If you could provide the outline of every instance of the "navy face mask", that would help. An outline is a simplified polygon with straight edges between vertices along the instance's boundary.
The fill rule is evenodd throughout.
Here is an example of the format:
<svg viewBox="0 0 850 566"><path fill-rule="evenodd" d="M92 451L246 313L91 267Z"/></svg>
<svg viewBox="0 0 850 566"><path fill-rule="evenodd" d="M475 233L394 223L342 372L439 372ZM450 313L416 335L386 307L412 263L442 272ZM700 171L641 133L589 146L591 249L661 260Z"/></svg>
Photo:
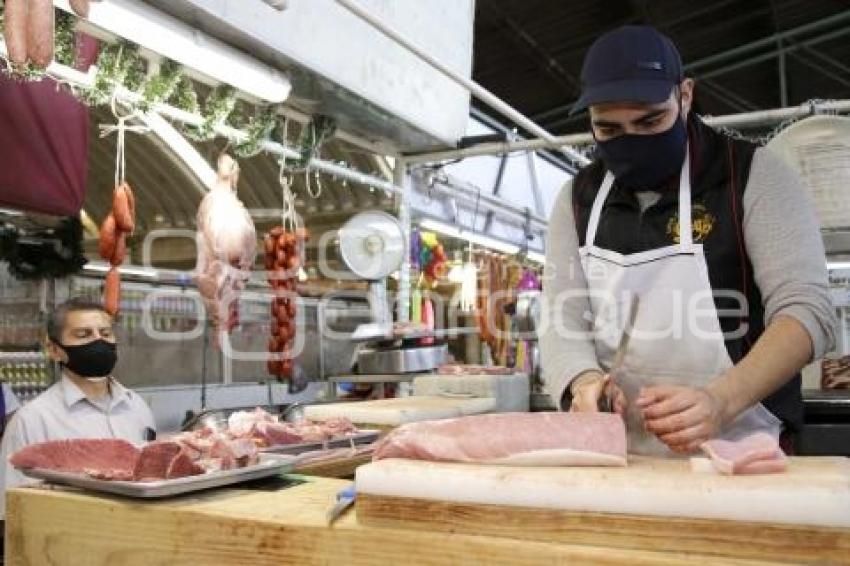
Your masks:
<svg viewBox="0 0 850 566"><path fill-rule="evenodd" d="M108 376L112 371L117 361L117 351L116 344L100 339L84 344L73 346L59 345L67 354L69 360L63 365L76 374L85 378L100 378Z"/></svg>
<svg viewBox="0 0 850 566"><path fill-rule="evenodd" d="M622 186L632 189L656 190L681 169L685 156L687 144L687 131L681 113L674 124L667 131L648 135L624 134L610 140L597 142L597 149L600 157L607 170L611 172Z"/></svg>

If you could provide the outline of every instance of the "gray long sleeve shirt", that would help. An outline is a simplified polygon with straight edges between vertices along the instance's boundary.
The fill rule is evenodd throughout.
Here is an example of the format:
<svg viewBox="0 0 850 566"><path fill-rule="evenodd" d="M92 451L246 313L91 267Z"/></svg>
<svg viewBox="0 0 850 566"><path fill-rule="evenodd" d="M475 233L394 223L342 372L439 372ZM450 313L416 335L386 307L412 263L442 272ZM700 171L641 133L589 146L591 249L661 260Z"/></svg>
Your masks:
<svg viewBox="0 0 850 566"><path fill-rule="evenodd" d="M765 327L778 315L791 316L804 326L811 338L813 346L813 359L818 359L834 347L836 320L828 289L824 249L810 197L799 175L768 149L761 148L755 151L743 200L744 215L743 228L747 252L752 265L754 278L762 294L765 310ZM568 182L559 195L550 218L547 245L543 306L549 320L557 319L562 328L549 325L542 329L540 340L542 369L547 391L558 405L572 380L583 372L599 368L594 345L590 336L590 305L583 291L588 287L579 257L577 233L573 216L571 182ZM638 197L643 208L652 204L652 195L644 193ZM562 329L569 330L573 339L562 338ZM574 338L580 334L588 338Z"/></svg>

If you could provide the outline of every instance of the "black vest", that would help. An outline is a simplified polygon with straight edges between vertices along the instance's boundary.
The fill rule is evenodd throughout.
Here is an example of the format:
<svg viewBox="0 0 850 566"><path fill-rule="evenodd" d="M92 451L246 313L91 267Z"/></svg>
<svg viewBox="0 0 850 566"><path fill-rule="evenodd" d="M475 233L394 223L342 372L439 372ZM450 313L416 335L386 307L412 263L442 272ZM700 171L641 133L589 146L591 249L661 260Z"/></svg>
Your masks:
<svg viewBox="0 0 850 566"><path fill-rule="evenodd" d="M753 269L747 253L743 231L743 196L746 189L752 158L757 146L748 142L733 139L710 128L694 115L688 122L691 164L692 216L694 242L703 244L720 325L726 336L745 325L746 331L741 338L728 338L725 342L731 360L736 363L746 355L764 330L764 308L761 293L753 278ZM623 254L633 254L678 243L678 177L664 188L660 200L642 213L637 199L633 192L615 183L602 209L595 241L596 246ZM587 226L592 206L605 174L605 168L598 159L579 171L574 180L572 201L580 245L584 245ZM798 430L803 421L801 379L799 374L762 402L791 430ZM739 292L748 299L748 314L740 317L740 301L723 295L724 290ZM733 316L725 314L734 310L739 311Z"/></svg>

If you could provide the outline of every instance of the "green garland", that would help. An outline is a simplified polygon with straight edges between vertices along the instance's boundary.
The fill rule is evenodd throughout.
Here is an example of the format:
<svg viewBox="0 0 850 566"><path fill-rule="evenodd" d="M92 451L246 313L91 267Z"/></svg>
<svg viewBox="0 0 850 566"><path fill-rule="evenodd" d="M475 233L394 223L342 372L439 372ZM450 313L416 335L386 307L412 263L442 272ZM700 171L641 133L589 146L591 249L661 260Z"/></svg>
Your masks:
<svg viewBox="0 0 850 566"><path fill-rule="evenodd" d="M191 80L184 76L181 76L173 94L167 99L167 103L172 105L177 108L185 111L194 114L199 112L199 106L197 94L194 89L194 86Z"/></svg>
<svg viewBox="0 0 850 566"><path fill-rule="evenodd" d="M336 132L336 122L330 117L321 115L317 115L308 123L303 126L298 139L297 147L300 157L292 162L287 168L289 170L300 170L306 168L311 160L315 157L322 144Z"/></svg>
<svg viewBox="0 0 850 566"><path fill-rule="evenodd" d="M234 151L238 157L249 158L256 156L262 151L262 144L271 139L272 133L276 127L278 114L276 106L269 105L269 106L258 108L254 116L250 118L244 128L248 135L247 139L235 146Z"/></svg>
<svg viewBox="0 0 850 566"><path fill-rule="evenodd" d="M181 65L168 59L164 59L160 65L159 72L145 83L142 93L142 100L138 105L140 110L144 112L148 112L157 104L167 100L174 94L182 78L182 69Z"/></svg>
<svg viewBox="0 0 850 566"><path fill-rule="evenodd" d="M204 122L199 126L188 125L183 128L189 138L200 142L209 141L216 136L215 130L224 124L236 107L236 92L234 88L228 85L220 85L211 90L205 101L203 110Z"/></svg>
<svg viewBox="0 0 850 566"><path fill-rule="evenodd" d="M68 67L75 67L77 54L76 43L76 32L75 30L76 18L69 13L59 10L55 10L55 53L54 57L57 62Z"/></svg>
<svg viewBox="0 0 850 566"><path fill-rule="evenodd" d="M115 89L121 86L140 95L141 101L131 110L150 111L158 104L164 103L189 113L203 115L203 123L198 126L183 126L188 138L202 142L216 138L216 129L225 124L246 131L247 137L233 148L236 156L250 158L260 153L264 142L270 140L279 122L278 105L265 105L253 108L241 101L239 112L235 112L238 103L235 88L221 84L210 91L201 107L195 85L183 72L183 67L175 61L164 58L156 75L148 76L148 64L140 55L138 46L123 40L114 43L103 43L96 63L97 71L91 88L85 89L70 87L70 91L83 103L92 106L106 105L111 102ZM77 17L56 8L55 61L63 65L73 67L77 57L76 27ZM315 120L303 128L297 145L301 158L295 162L297 168L306 166L324 140L334 133L336 125L332 119L319 115ZM30 81L42 80L47 74L28 63L22 66L7 65L5 73L17 80ZM5 0L0 0L0 34L3 29Z"/></svg>

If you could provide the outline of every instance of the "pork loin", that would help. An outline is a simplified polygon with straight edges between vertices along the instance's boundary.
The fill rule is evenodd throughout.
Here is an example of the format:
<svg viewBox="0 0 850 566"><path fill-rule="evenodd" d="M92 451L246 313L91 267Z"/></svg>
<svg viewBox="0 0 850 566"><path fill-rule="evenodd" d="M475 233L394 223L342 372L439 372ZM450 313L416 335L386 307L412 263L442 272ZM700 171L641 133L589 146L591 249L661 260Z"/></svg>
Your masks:
<svg viewBox="0 0 850 566"><path fill-rule="evenodd" d="M467 462L525 466L623 466L627 465L625 424L618 415L606 413L504 413L462 417L453 419L406 424L393 431L376 444L374 459L397 458L453 462Z"/></svg>

